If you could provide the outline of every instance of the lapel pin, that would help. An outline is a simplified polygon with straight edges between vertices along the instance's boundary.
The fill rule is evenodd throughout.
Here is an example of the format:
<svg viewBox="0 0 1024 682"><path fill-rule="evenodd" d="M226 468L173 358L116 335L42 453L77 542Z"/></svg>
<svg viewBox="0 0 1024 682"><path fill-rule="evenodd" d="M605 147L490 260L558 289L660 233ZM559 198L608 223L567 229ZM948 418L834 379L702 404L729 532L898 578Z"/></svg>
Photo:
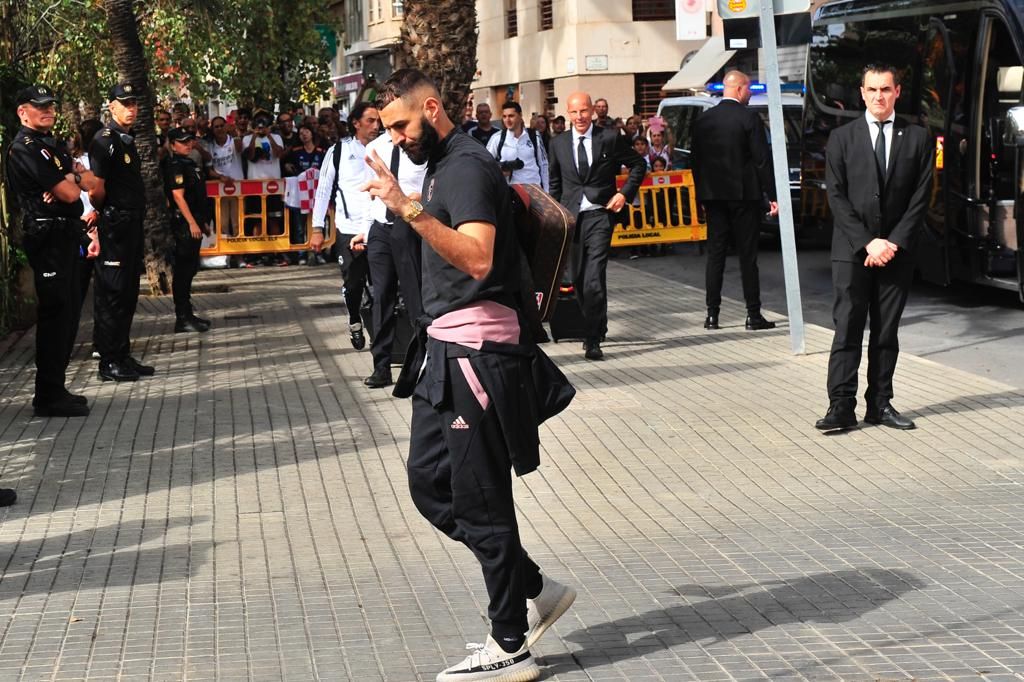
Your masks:
<svg viewBox="0 0 1024 682"><path fill-rule="evenodd" d="M902 136L903 135L903 131L898 131L898 136Z"/></svg>

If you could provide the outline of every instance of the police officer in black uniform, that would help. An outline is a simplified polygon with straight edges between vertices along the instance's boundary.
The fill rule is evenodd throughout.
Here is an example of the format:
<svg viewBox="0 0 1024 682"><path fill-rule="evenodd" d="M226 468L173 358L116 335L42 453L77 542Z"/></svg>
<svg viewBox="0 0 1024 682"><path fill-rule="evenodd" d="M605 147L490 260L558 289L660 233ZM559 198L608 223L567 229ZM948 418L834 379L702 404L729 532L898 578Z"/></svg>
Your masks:
<svg viewBox="0 0 1024 682"><path fill-rule="evenodd" d="M37 300L36 363L37 369L33 405L36 416L78 417L90 414L85 396L71 394L65 387L66 373L79 323L79 247L86 229L80 218L83 211L80 191L90 189L94 181L92 173L75 167L65 147L57 144L50 133L55 120L56 101L51 89L38 85L21 90L16 96L17 114L22 124L7 154L7 174L13 194L23 212L23 245L34 272Z"/></svg>
<svg viewBox="0 0 1024 682"><path fill-rule="evenodd" d="M211 325L209 321L198 317L194 314L191 303L191 286L199 265L199 255L203 234L207 231L208 207L205 181L201 170L189 156L194 138L193 133L183 128L178 128L168 131L168 138L173 154L166 160L164 169L165 189L170 207L172 232L176 242L172 289L176 315L175 332L207 332Z"/></svg>
<svg viewBox="0 0 1024 682"><path fill-rule="evenodd" d="M96 186L90 193L91 202L101 212L99 233L102 256L96 262L94 312L96 348L100 355L99 375L102 380L131 381L154 374L154 368L140 363L130 354L130 331L138 300L143 244L143 223L145 207L145 189L141 173L141 164L130 129L138 115L138 90L130 84L114 85L109 94L109 107L112 119L94 138L89 149L91 167L97 178Z"/></svg>

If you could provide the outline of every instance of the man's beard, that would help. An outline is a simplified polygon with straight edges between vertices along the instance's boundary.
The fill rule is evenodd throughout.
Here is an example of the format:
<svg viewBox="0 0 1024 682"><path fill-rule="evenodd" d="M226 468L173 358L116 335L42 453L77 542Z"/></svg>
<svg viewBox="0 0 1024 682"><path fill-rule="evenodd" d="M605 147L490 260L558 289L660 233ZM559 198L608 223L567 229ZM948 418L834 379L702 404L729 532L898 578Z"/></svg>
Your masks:
<svg viewBox="0 0 1024 682"><path fill-rule="evenodd" d="M438 132L424 116L421 120L421 132L420 139L412 143L406 142L401 143L400 146L412 162L417 165L425 163L430 157L432 153L440 144L440 138Z"/></svg>

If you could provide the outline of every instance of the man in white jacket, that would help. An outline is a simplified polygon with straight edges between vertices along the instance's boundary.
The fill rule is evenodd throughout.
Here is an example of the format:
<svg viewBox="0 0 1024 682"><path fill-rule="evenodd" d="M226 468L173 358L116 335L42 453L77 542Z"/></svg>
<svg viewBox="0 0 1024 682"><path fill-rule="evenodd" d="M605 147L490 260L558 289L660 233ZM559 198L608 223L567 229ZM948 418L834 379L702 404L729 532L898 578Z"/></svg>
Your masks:
<svg viewBox="0 0 1024 682"><path fill-rule="evenodd" d="M365 338L360 316L360 306L367 279L368 267L364 242L352 238L366 233L371 226L370 196L359 190L373 174L366 162L366 145L377 137L379 130L378 112L370 102L359 102L352 108L348 121L353 136L341 140L329 149L322 164L313 211L313 234L310 241L311 250L319 252L324 241L326 216L329 205L334 204L334 224L338 232L337 247L343 280L343 295L349 315L349 328L352 345L357 351L365 347Z"/></svg>

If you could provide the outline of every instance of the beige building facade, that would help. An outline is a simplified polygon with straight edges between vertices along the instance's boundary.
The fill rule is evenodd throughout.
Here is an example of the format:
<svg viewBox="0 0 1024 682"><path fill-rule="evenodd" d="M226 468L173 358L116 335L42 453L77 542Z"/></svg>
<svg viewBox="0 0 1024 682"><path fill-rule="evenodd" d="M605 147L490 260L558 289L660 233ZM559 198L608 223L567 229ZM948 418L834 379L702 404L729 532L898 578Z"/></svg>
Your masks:
<svg viewBox="0 0 1024 682"><path fill-rule="evenodd" d="M479 31L477 56L478 72L473 84L475 103L488 102L498 117L500 105L510 98L520 103L526 116L536 113L564 114L567 97L572 91L583 90L608 100L612 117L627 117L637 110L649 115L665 82L678 71L684 56L700 48L704 41L677 41L673 0L477 0Z"/></svg>

